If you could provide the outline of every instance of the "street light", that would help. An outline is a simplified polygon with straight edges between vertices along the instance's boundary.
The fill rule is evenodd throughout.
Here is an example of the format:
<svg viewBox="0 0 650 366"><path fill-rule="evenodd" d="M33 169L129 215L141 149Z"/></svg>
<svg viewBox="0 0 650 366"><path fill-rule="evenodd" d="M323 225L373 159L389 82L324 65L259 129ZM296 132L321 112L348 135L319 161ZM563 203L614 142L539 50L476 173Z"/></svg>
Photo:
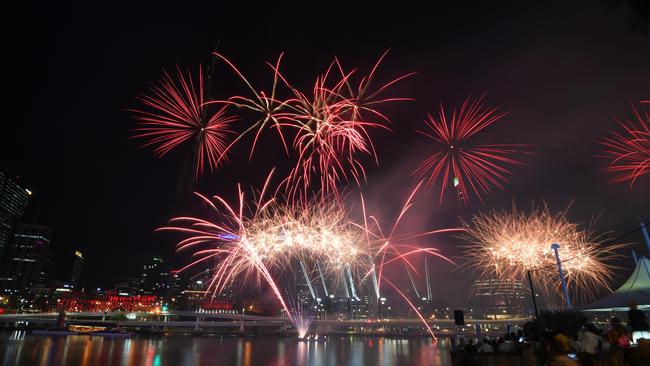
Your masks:
<svg viewBox="0 0 650 366"><path fill-rule="evenodd" d="M566 281L564 275L558 250L560 248L560 244L555 243L551 245L551 249L554 251L556 259L558 269L561 282L564 296L567 306L568 310L572 308L572 305L569 296Z"/></svg>

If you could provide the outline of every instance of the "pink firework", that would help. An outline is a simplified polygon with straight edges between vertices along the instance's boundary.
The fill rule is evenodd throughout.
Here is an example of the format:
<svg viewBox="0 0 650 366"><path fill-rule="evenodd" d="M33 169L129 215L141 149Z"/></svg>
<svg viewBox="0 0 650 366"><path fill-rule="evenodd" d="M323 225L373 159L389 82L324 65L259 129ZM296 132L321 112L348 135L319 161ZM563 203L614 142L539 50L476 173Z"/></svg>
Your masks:
<svg viewBox="0 0 650 366"><path fill-rule="evenodd" d="M244 193L238 185L238 205L231 205L218 195L211 198L195 193L206 204L222 217L218 222L212 222L208 220L196 217L178 217L170 220L170 225L156 230L183 233L187 238L180 241L176 246L177 252L193 251L192 255L193 261L176 272L180 273L199 266L204 266L208 261L218 259L219 261L214 274L208 286L208 291L216 295L236 278L245 279L252 275L256 275L259 280L267 283L292 322L293 317L277 285L272 276L271 271L264 259L264 256L250 239L248 224L252 219L247 213ZM274 199L262 200L271 177L270 174L251 214L254 217L264 211L273 203Z"/></svg>
<svg viewBox="0 0 650 366"><path fill-rule="evenodd" d="M416 194L423 184L421 181L411 192L395 220L389 228L382 228L380 221L376 216L367 214L364 199L361 195L361 204L364 218L363 227L359 223L357 226L362 228L366 236L368 251L371 255L370 260L370 267L364 267L365 274L363 278L372 277L375 293L379 301L382 288L382 282L387 284L399 294L420 319L432 337L436 338L420 311L395 282L387 277L384 270L386 266L393 264L402 264L412 282L411 272L418 273L411 260L421 255L433 256L455 265L452 260L440 253L438 248L422 247L417 243L421 237L446 233L464 231L460 228L450 228L433 230L416 234L404 235L397 235L398 228L408 211L413 205L413 200Z"/></svg>
<svg viewBox="0 0 650 366"><path fill-rule="evenodd" d="M505 116L509 112L501 112L495 107L485 107L483 103L484 95L473 101L470 95L458 110L454 109L449 115L441 104L438 117L429 116L425 122L429 130L425 131L416 131L431 139L431 155L421 162L412 175L425 180L427 186L440 185L439 204L443 200L445 192L451 184L456 188L460 201L465 205L469 205L470 195L482 201L484 194L491 194L494 186L501 190L511 174L510 166L524 165L515 155L526 153L530 145L522 144L478 144L474 141L479 133Z"/></svg>
<svg viewBox="0 0 650 366"><path fill-rule="evenodd" d="M413 74L407 74L394 79L374 90L370 90L370 84L385 53L372 68L369 75L362 77L357 86L353 86L352 80L355 70L348 72L344 71L339 60L335 58L324 74L317 77L310 95L306 94L287 84L293 92L294 97L290 102L291 110L284 126L298 129L293 144L294 149L298 154L298 160L285 183L288 190L292 196L298 196L303 199L308 195L308 191L315 188L324 197L330 194L338 194L337 183L353 179L358 185L365 177L365 170L358 154L372 155L378 164L377 155L369 131L376 128L388 130L389 118L378 109L379 105L390 102L409 100L409 98L386 98L381 95L393 85Z"/></svg>
<svg viewBox="0 0 650 366"><path fill-rule="evenodd" d="M193 166L195 177L202 175L206 166L212 171L217 168L225 158L224 154L228 145L227 140L230 131L228 126L237 119L226 114L228 104L223 104L217 109L211 112L206 102L204 79L202 68L199 69L198 83L195 84L190 71L185 76L178 67L175 76L165 72L162 80L152 86L149 94L143 94L137 98L144 104L144 109L131 109L139 123L139 127L135 129L135 138L144 138L150 140L142 146L154 146L154 154L160 157L186 143L192 144Z"/></svg>
<svg viewBox="0 0 650 366"><path fill-rule="evenodd" d="M192 261L177 272L208 266L213 268L213 276L208 285L208 291L216 295L235 279L243 285L247 279L255 278L270 287L291 320L304 333L308 328L310 314L301 313L302 305L293 303L296 299L290 290L284 294L274 276L296 270L295 263L299 262L306 280L319 275L326 292L328 287L336 291L337 286L349 284L350 296L358 298L354 284L371 277L377 299L381 297L381 285L393 287L418 315L429 332L433 332L415 305L386 274L383 269L392 263L405 265L417 273L410 259L419 255L432 255L447 261L452 262L434 248L421 248L417 246L416 237L459 230L455 229L436 230L409 236L396 234L397 228L412 204L412 200L419 186L412 192L390 230L384 230L374 216L367 216L363 203L363 224L353 222L340 201L333 200L327 204L319 200L305 205L299 203L280 203L276 197L265 198L271 178L270 174L257 199L246 201L242 189L238 188L238 203L232 205L218 195L210 198L197 194L218 216L217 221L196 217L180 217L172 219L169 226L157 230L181 233L185 237L177 243L177 252L192 252ZM328 285L324 277L332 280ZM316 293L311 294L316 302Z"/></svg>
<svg viewBox="0 0 650 366"><path fill-rule="evenodd" d="M214 52L213 55L226 63L244 84L251 94L250 96L239 95L235 95L229 98L225 103L231 104L242 110L253 112L257 115L253 123L244 131L229 145L224 154L241 139L253 131L255 134L251 147L249 158L252 158L254 151L262 132L269 128L274 128L278 133L286 152L288 152L288 147L281 128L281 121L291 120L291 114L285 113L292 99L283 100L277 96L278 90L278 84L280 80L284 80L279 70L283 54L280 55L274 64L267 62L267 64L273 71L273 82L269 91L258 89L244 76L243 72L236 67L234 63L221 54Z"/></svg>
<svg viewBox="0 0 650 366"><path fill-rule="evenodd" d="M377 156L369 131L374 128L388 129L389 117L379 110L380 105L391 102L410 100L410 98L388 97L383 96L393 86L414 73L402 75L376 88L371 87L382 61L386 55L386 51L373 66L369 74L359 77L357 81L350 80L357 70L345 71L336 57L325 73L317 77L312 90L308 93L304 93L290 83L279 70L283 54L273 63L266 62L273 72L273 85L267 90L256 88L232 62L219 53L214 56L224 61L243 83L249 91L248 95L236 95L219 102L233 105L240 109L257 115L251 124L225 148L222 154L226 154L234 145L252 132L254 136L250 152L251 158L263 132L268 129L275 129L279 135L285 150L289 153L291 148L298 158L284 184L291 197L307 200L309 191L320 191L322 198L332 193L338 195L337 186L339 182L353 180L359 184L365 177L365 171L358 155L372 155L378 164ZM290 130L293 134L292 143L288 143L285 130ZM287 97L280 96L280 86L287 89Z"/></svg>
<svg viewBox="0 0 650 366"><path fill-rule="evenodd" d="M650 172L650 118L647 110L637 108L631 104L634 119L617 120L620 128L618 131L612 131L609 136L602 139L600 143L604 148L603 153L600 157L607 160L609 164L605 169L607 173L611 175L611 181L615 183L629 183L629 189L641 178ZM643 101L640 103L648 103L649 101Z"/></svg>

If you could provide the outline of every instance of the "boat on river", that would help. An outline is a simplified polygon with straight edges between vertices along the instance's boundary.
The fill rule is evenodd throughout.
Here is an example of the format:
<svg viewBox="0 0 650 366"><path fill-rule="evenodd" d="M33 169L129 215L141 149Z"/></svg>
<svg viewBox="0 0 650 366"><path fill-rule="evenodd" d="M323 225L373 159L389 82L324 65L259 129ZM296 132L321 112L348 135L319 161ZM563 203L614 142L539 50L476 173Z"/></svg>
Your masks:
<svg viewBox="0 0 650 366"><path fill-rule="evenodd" d="M119 330L121 329L104 329L106 330L95 331L88 333L92 336L112 337L127 338L132 337L135 333Z"/></svg>

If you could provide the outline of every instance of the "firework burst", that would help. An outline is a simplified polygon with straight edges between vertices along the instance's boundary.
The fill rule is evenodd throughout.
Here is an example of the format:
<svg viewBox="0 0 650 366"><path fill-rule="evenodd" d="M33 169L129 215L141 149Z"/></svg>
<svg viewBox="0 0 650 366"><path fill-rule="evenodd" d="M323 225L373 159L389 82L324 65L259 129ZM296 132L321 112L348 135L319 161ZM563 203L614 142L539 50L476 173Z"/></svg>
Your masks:
<svg viewBox="0 0 650 366"><path fill-rule="evenodd" d="M225 101L219 102L231 104L242 110L250 111L258 116L251 125L234 140L223 153L225 154L230 149L241 139L251 132L255 132L249 155L249 159L252 157L262 132L267 129L272 128L276 130L286 151L288 152L288 148L286 140L281 127L282 122L292 121L292 115L286 112L293 99L281 99L277 96L279 81L284 79L280 72L280 66L283 55L282 53L274 64L267 62L267 64L273 71L273 82L271 88L267 91L261 89L257 89L231 61L221 54L214 52L213 55L217 58L225 62L244 84L251 94L251 96L238 95L232 96Z"/></svg>
<svg viewBox="0 0 650 366"><path fill-rule="evenodd" d="M551 244L558 243L562 264L569 287L582 298L591 298L599 288L609 289L609 281L612 277L614 267L607 263L619 255L615 253L624 245L620 244L603 246L603 241L590 230L581 228L576 224L569 222L566 216L566 210L555 215L551 214L546 206L542 209L533 209L527 214L513 206L512 211L493 212L476 216L466 227L467 231L464 237L469 243L464 252L466 260L466 268L476 271L481 279L504 279L524 281L528 271L532 271L539 281L544 292L560 291L560 281Z"/></svg>
<svg viewBox="0 0 650 366"><path fill-rule="evenodd" d="M631 104L634 119L617 120L620 128L618 131L612 131L609 136L602 139L600 143L604 148L601 158L606 159L609 163L605 170L612 177L611 181L615 183L629 183L630 190L635 183L650 172L650 117L647 110L641 107L637 108ZM643 101L640 103L650 103L650 101Z"/></svg>
<svg viewBox="0 0 650 366"><path fill-rule="evenodd" d="M483 195L492 193L492 186L502 189L511 173L510 166L524 165L515 156L525 152L531 145L519 144L477 144L473 141L479 133L504 117L509 112L501 112L495 107L485 107L483 103L484 96L474 100L469 96L459 109L455 109L449 114L441 104L438 117L429 116L425 122L429 130L417 132L431 139L432 154L420 163L412 175L424 180L429 187L440 183L439 203L442 202L445 192L451 183L456 187L460 201L467 206L471 195L482 201Z"/></svg>
<svg viewBox="0 0 650 366"><path fill-rule="evenodd" d="M320 192L322 198L331 194L338 195L337 186L339 182L353 180L358 184L365 179L365 169L358 155L371 155L379 163L369 130L375 129L389 130L390 118L379 110L379 106L391 102L410 100L410 98L395 98L383 97L384 93L397 83L413 74L402 75L375 89L371 88L371 82L375 77L380 64L387 53L383 53L369 74L361 77L357 84L352 80L357 70L345 71L336 57L325 72L317 77L310 93L305 93L294 87L282 76L286 86L292 91L293 97L286 102L290 109L283 117L282 126L295 130L296 134L292 145L298 156L296 164L285 181L285 185L290 196L306 200L309 195L310 188Z"/></svg>
<svg viewBox="0 0 650 366"><path fill-rule="evenodd" d="M247 234L248 240L262 259L270 267L281 270L291 269L292 263L297 260L306 263L314 263L318 261L327 272L339 272L343 266L353 264L366 254L361 244L365 237L360 229L352 225L345 210L340 203L335 202L330 204L292 205L272 204L249 221L247 227Z"/></svg>
<svg viewBox="0 0 650 366"><path fill-rule="evenodd" d="M211 112L207 104L203 70L199 68L199 76L196 84L189 70L185 75L177 66L177 73L173 75L165 72L162 80L152 86L149 94L144 94L138 97L145 108L141 109L130 109L134 114L140 125L135 131L134 138L144 138L150 140L142 146L153 146L155 156L160 157L186 143L192 144L192 155L195 178L203 174L206 166L212 171L218 167L225 158L224 154L228 145L229 126L237 119L226 114L227 105L223 105Z"/></svg>
<svg viewBox="0 0 650 366"><path fill-rule="evenodd" d="M388 226L382 225L380 220L374 215L367 215L364 198L361 195L361 203L364 219L363 224L354 224L362 228L366 236L367 252L372 254L365 267L362 267L365 272L363 278L371 277L373 282L377 300L381 297L382 282L387 284L400 295L400 296L421 320L423 324L435 340L436 338L432 330L417 307L393 280L389 279L385 274L384 268L389 265L402 264L412 281L411 271L418 275L418 271L411 261L415 256L422 255L433 256L455 265L452 260L440 253L438 249L429 247L421 247L418 242L421 237L432 235L460 231L464 229L456 228L439 229L415 234L398 234L398 227L413 204L413 199L424 182L420 182L411 192L394 221Z"/></svg>
<svg viewBox="0 0 650 366"><path fill-rule="evenodd" d="M379 300L382 281L394 288L421 318L428 329L433 334L416 307L391 279L386 278L382 268L393 263L401 263L414 269L408 260L419 253L437 256L449 261L434 248L418 248L415 242L415 237L450 231L440 230L410 236L394 234L398 224L411 206L417 188L410 196L396 221L388 231L384 231L376 218L371 215L366 217L365 206L363 224L353 222L340 201L332 199L332 203L326 204L320 200L307 205L299 204L283 204L275 198L264 198L271 179L270 174L257 199L246 201L242 190L238 190L239 201L235 206L218 196L210 198L197 194L202 201L214 210L218 217L215 221L192 217L180 217L170 220L170 225L157 230L178 232L187 237L177 244L177 252L192 252L193 260L179 272L216 263L212 280L208 283L208 291L216 295L235 279L254 279L269 286L297 329L306 332L312 319L308 304L303 299L297 300L293 293L285 293L275 280L277 276L290 272L297 276L298 264L311 291L314 302L318 297L309 279L319 276L327 293L326 277L334 282L333 291L342 284L349 298L357 297L354 282L363 281L371 277L375 286L376 295Z"/></svg>
<svg viewBox="0 0 650 366"><path fill-rule="evenodd" d="M238 190L238 204L232 205L218 195L211 198L196 193L198 197L217 214L219 219L214 222L205 219L192 217L180 217L172 219L169 226L157 230L162 231L182 232L187 238L179 242L176 248L178 252L192 251L193 260L178 272L206 265L210 261L219 260L207 290L215 295L219 293L235 278L257 278L258 282L265 282L272 290L291 319L292 309L285 301L285 296L274 280L275 275L282 272L295 270L295 263L308 264L320 263L327 273L342 273L343 266L354 266L365 253L358 246L365 238L361 229L350 224L340 204L302 206L281 204L274 197L264 198L271 178L270 174L257 200L247 201L242 190Z"/></svg>

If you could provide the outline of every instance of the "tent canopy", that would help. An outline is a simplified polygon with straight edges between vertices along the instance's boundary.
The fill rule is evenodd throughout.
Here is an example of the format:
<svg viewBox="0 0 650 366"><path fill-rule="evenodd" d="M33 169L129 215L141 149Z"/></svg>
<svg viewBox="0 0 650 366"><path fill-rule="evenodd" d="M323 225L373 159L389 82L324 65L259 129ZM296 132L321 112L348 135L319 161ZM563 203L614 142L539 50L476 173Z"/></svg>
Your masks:
<svg viewBox="0 0 650 366"><path fill-rule="evenodd" d="M624 284L611 294L591 304L578 308L578 310L587 311L626 311L629 309L628 305L631 301L637 303L639 309L650 309L650 260L642 256L637 262L636 268Z"/></svg>

